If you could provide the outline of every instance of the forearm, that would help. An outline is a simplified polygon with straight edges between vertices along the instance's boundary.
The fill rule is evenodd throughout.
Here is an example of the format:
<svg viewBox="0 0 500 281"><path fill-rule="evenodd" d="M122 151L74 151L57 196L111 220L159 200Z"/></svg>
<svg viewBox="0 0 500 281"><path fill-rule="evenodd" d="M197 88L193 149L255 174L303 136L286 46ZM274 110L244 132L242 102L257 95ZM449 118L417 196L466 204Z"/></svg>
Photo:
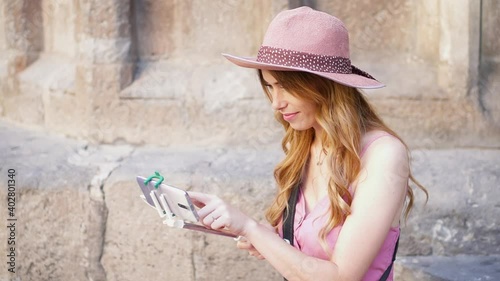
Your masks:
<svg viewBox="0 0 500 281"><path fill-rule="evenodd" d="M273 232L261 224L255 223L248 228L246 233L246 237L252 244L269 263L288 280L330 280L339 280L338 269L336 265L332 262L308 256L291 246Z"/></svg>

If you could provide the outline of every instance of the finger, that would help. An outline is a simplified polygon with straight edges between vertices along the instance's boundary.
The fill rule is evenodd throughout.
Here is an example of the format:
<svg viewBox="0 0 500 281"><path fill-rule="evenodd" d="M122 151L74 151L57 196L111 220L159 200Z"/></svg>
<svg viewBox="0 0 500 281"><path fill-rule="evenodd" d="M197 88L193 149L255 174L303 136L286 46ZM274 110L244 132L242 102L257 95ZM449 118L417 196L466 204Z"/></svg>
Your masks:
<svg viewBox="0 0 500 281"><path fill-rule="evenodd" d="M197 211L200 218L204 218L209 215L212 215L211 213L217 210L223 203L218 197L213 196L210 201L204 202L206 205ZM220 212L216 214L213 214L214 216L214 218L216 218L220 217L222 213Z"/></svg>
<svg viewBox="0 0 500 281"><path fill-rule="evenodd" d="M262 255L257 251L255 250L250 250L249 253L250 256L258 257Z"/></svg>
<svg viewBox="0 0 500 281"><path fill-rule="evenodd" d="M260 260L266 259L263 257L265 256L263 256L257 251L251 251L251 252L249 251L250 256L252 256Z"/></svg>
<svg viewBox="0 0 500 281"><path fill-rule="evenodd" d="M199 208L203 208L205 205L204 203L192 198L191 199L192 203L197 207Z"/></svg>
<svg viewBox="0 0 500 281"><path fill-rule="evenodd" d="M202 208L207 204L201 201L200 200L200 194L202 194L201 197L203 197L203 194L198 192L188 191L187 192L189 197L195 206L199 208Z"/></svg>
<svg viewBox="0 0 500 281"><path fill-rule="evenodd" d="M213 196L204 193L192 191L187 191L188 195L195 201L199 202L203 204L206 204L211 201L212 197Z"/></svg>
<svg viewBox="0 0 500 281"><path fill-rule="evenodd" d="M236 246L238 246L236 247L242 250L249 250L253 248L253 245L250 243L245 241L243 242L238 242Z"/></svg>
<svg viewBox="0 0 500 281"><path fill-rule="evenodd" d="M205 206L197 211L198 214L200 218L200 221L207 226L211 227L210 226L217 218L221 216L220 214L216 213L219 206L219 203L216 201L214 201L209 203Z"/></svg>
<svg viewBox="0 0 500 281"><path fill-rule="evenodd" d="M202 223L211 228L213 228L213 224L217 219L217 217L213 215L213 212L207 215L202 219Z"/></svg>
<svg viewBox="0 0 500 281"><path fill-rule="evenodd" d="M222 217L214 217L214 220L212 224L211 223L211 228L214 229L222 229L226 227L227 227L226 221L227 221L226 217L220 216Z"/></svg>
<svg viewBox="0 0 500 281"><path fill-rule="evenodd" d="M216 218L213 216L211 210L206 209L207 207L206 205L205 207L199 210L198 209L199 220L202 224L210 228L212 223L213 223Z"/></svg>

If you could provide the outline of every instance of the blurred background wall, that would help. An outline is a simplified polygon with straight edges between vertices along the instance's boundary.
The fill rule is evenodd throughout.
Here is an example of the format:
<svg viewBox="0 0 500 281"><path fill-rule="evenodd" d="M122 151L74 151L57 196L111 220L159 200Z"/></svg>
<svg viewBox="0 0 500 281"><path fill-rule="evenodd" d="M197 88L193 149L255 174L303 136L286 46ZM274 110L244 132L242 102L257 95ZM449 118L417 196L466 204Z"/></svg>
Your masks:
<svg viewBox="0 0 500 281"><path fill-rule="evenodd" d="M263 127L276 129L267 105L255 82L255 72L233 67L220 56L222 52L240 55L255 55L267 26L275 14L289 5L288 1L57 1L3 1L0 39L1 57L0 71L2 118L19 123L99 143L120 143L169 145L183 143L241 144ZM498 34L495 29L498 23L498 1L457 1L411 0L391 2L382 0L372 1L357 0L345 3L341 1L310 1L316 8L336 15L345 22L350 31L352 61L387 84L386 88L367 93L388 122L414 146L425 147L475 146L496 147L499 134L499 96L494 94L498 87ZM280 139L281 133L269 132L267 139ZM154 132L156 137L152 139L147 136Z"/></svg>
<svg viewBox="0 0 500 281"><path fill-rule="evenodd" d="M20 213L19 254L22 258L17 276L23 280L133 280L147 276L152 280L221 280L279 280L279 276L263 263L249 260L226 239L183 232L170 233L138 199L134 176L150 174L156 169L164 171L174 182L183 187L218 193L260 216L273 193L272 168L278 161L282 133L259 86L255 71L236 67L223 59L221 53L252 56L256 54L270 20L280 11L302 5L309 5L339 17L349 29L352 63L385 83L387 88L365 91L386 122L403 137L414 151L414 172L429 189L432 198L425 210L420 202L402 237L401 255L414 256L500 255L498 187L500 182L500 40L498 34L500 2L495 0L416 0L294 1L122 0L39 0L0 0L0 119L2 123L2 172L15 166L19 174ZM10 276L2 263L0 276ZM176 266L160 265L167 258Z"/></svg>

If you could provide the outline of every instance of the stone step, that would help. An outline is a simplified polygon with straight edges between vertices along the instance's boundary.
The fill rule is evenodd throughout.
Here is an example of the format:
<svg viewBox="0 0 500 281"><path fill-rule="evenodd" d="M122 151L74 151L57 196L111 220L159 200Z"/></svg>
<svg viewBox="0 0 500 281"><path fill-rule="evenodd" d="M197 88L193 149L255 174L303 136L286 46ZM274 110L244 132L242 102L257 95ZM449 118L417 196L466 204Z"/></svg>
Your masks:
<svg viewBox="0 0 500 281"><path fill-rule="evenodd" d="M6 198L7 169L16 169L16 190L18 198L16 210L18 247L17 276L23 279L52 280L134 280L145 279L156 280L160 276L181 280L280 280L280 276L267 263L255 260L235 249L234 240L220 237L164 227L155 211L146 206L139 198L140 191L135 181L135 175L147 176L158 170L165 175L169 183L180 187L219 195L258 219L263 219L263 212L275 192L272 169L282 156L278 144L268 145L256 144L245 147L196 147L192 145L172 147L118 145L92 145L88 143L21 128L0 121L0 195ZM422 207L423 199L419 194L417 206L403 231L396 270L403 277L395 280L454 280L451 274L463 269L472 274L483 271L491 276L498 266L498 259L492 260L486 256L499 253L499 230L496 221L500 207L495 199L499 196L500 151L474 149L414 150L414 173L429 190L431 195L427 208ZM0 265L0 279L11 278L3 261ZM427 255L452 255L449 259L438 257L403 257L407 255ZM5 222L8 214L2 210L0 220ZM470 254L459 264L459 254ZM477 267L466 266L477 257ZM6 201L1 200L0 209L7 210ZM0 240L7 241L6 232L1 231ZM469 279L474 280L496 280L492 279Z"/></svg>
<svg viewBox="0 0 500 281"><path fill-rule="evenodd" d="M404 257L399 257L396 264L395 271L398 277L394 280L414 281L418 280L441 281L481 281L500 280L500 255L482 256L474 256L460 255L451 257L447 256L426 256Z"/></svg>

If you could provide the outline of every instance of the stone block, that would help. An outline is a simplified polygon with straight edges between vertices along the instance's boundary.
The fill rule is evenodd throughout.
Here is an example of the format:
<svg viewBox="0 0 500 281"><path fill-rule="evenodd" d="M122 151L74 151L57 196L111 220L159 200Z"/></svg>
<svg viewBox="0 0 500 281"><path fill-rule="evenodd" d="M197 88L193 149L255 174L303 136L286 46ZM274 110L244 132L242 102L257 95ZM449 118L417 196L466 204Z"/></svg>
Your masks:
<svg viewBox="0 0 500 281"><path fill-rule="evenodd" d="M427 205L423 205L424 199L422 192L417 192L417 203L406 226L402 230L400 255L457 255L461 254L476 255L500 255L500 229L496 220L500 215L500 206L496 201L491 199L500 196L498 188L500 181L500 153L496 150L481 150L477 149L461 150L413 150L413 172L415 176L429 191L429 201Z"/></svg>
<svg viewBox="0 0 500 281"><path fill-rule="evenodd" d="M500 23L498 15L500 12L500 2L488 0L482 2L482 15L481 22L482 26L481 41L481 59L480 66L479 89L479 101L484 114L488 120L495 128L500 129L500 96L497 94L500 88L500 78L499 80L500 66L499 61L500 55L498 52L500 45L500 39L498 39L496 28Z"/></svg>
<svg viewBox="0 0 500 281"><path fill-rule="evenodd" d="M60 138L42 138L39 133L30 133L2 125L0 146L3 153L1 167L0 186L2 210L6 210L7 169L16 169L16 203L15 216L18 220L16 231L17 270L15 276L24 280L75 280L84 279L88 276L98 276L98 271L94 270L98 260L92 258L92 254L100 249L100 244L89 239L89 234L100 230L99 217L90 216L93 210L87 189L95 169L94 167L78 167L68 164L68 158L79 144L73 141L66 141ZM1 276L10 278L14 276L6 271L3 261Z"/></svg>
<svg viewBox="0 0 500 281"><path fill-rule="evenodd" d="M443 257L439 256L431 257L403 257L397 261L395 280L416 281L416 280L437 281L465 281L476 280L480 281L493 280L498 280L500 276L498 269L500 265L500 256L496 255L492 256L461 256L452 257Z"/></svg>
<svg viewBox="0 0 500 281"><path fill-rule="evenodd" d="M37 125L42 126L46 125L46 117L49 116L49 128L51 128L53 123L64 122L69 120L56 120L52 119L53 107L50 96L55 95L73 95L75 91L74 87L75 71L75 66L69 61L57 56L44 56L18 74L18 88L19 93L11 92L15 89L7 89L10 93L5 99L4 103L6 116L13 120L30 125ZM69 127L63 127L62 133L68 133L65 129ZM71 104L66 105L71 107Z"/></svg>
<svg viewBox="0 0 500 281"><path fill-rule="evenodd" d="M37 53L43 49L43 26L41 2L39 1L3 1L2 9L3 33L2 39L5 49L12 49L23 52L32 53Z"/></svg>
<svg viewBox="0 0 500 281"><path fill-rule="evenodd" d="M29 89L30 94L21 95L8 97L5 97L3 102L4 110L4 115L9 119L32 127L39 126L43 126L44 122L44 117L43 104L41 94L37 88L28 87L24 89Z"/></svg>
<svg viewBox="0 0 500 281"><path fill-rule="evenodd" d="M76 9L75 2L69 1L44 1L41 5L39 13L42 13L43 20L35 24L44 25L40 27L43 37L43 51L47 53L54 53L61 54L67 57L75 57L76 47L75 24Z"/></svg>
<svg viewBox="0 0 500 281"><path fill-rule="evenodd" d="M87 36L81 36L77 47L78 60L85 63L97 65L104 64L113 64L131 62L131 38L113 38L109 39L95 38Z"/></svg>
<svg viewBox="0 0 500 281"><path fill-rule="evenodd" d="M131 33L130 18L130 2L117 2L112 0L100 1L93 0L91 1L79 2L76 8L76 29L77 37L81 36L99 39L128 38Z"/></svg>
<svg viewBox="0 0 500 281"><path fill-rule="evenodd" d="M0 50L4 50L8 48L7 47L5 32L5 14L4 16L5 10L5 5L4 1L0 1Z"/></svg>
<svg viewBox="0 0 500 281"><path fill-rule="evenodd" d="M363 90L368 97L396 100L403 100L408 99L421 101L430 100L441 100L451 97L446 89L440 88L437 84L437 79L438 69L434 62L425 61L417 57L404 54L393 54L389 57L382 57L377 53L369 53L358 56L352 63L356 66L369 73L379 81L385 84L385 88ZM400 77L402 70L408 77L401 79ZM385 63L379 63L382 59Z"/></svg>
<svg viewBox="0 0 500 281"><path fill-rule="evenodd" d="M482 55L488 57L495 57L499 55L498 50L500 47L500 40L497 35L496 27L500 25L500 2L493 0L482 0L482 15L481 22L482 26L481 41L481 47Z"/></svg>
<svg viewBox="0 0 500 281"><path fill-rule="evenodd" d="M105 132L105 140L111 142L115 139L121 138L134 143L154 142L162 145L169 144L182 144L188 142L212 146L218 143L241 144L245 142L265 144L281 139L282 130L274 119L270 104L260 88L254 70L241 69L229 64L189 67L180 65L176 62L146 65L136 81L120 93L121 100L117 102L108 100L101 101L106 111L96 110L99 115L100 131ZM113 135L113 130L116 130L117 135Z"/></svg>
<svg viewBox="0 0 500 281"><path fill-rule="evenodd" d="M226 52L244 55L255 55L260 44L266 27L262 22L267 22L274 16L271 1L246 2L234 1L214 1L208 2L203 5L197 5L195 1L185 1L174 4L168 2L146 1L135 1L133 11L137 24L137 47L139 58L147 60L152 60L170 58L180 58L186 61L193 62L204 60L220 59L219 53ZM250 13L253 17L247 17Z"/></svg>
<svg viewBox="0 0 500 281"><path fill-rule="evenodd" d="M401 258L398 258L394 264L394 280L415 281L449 281L446 279L440 278L433 275L419 268L414 268L407 266L401 262Z"/></svg>
<svg viewBox="0 0 500 281"><path fill-rule="evenodd" d="M414 49L414 37L416 33L414 23L417 6L416 1L396 1L398 2L380 0L374 1L367 0L346 2L340 0L334 1L317 1L316 8L322 11L324 11L337 17L344 22L349 31L351 54L355 57L359 54L370 52L374 52L387 55L395 53L403 52Z"/></svg>
<svg viewBox="0 0 500 281"><path fill-rule="evenodd" d="M78 91L83 95L87 96L90 103L97 105L101 102L109 102L111 101L116 102L120 91L132 82L133 64L129 63L118 63L114 64L105 64L97 65L87 64L79 65L79 71L78 75L85 75L85 77L79 76L79 79L86 79L80 82Z"/></svg>
<svg viewBox="0 0 500 281"><path fill-rule="evenodd" d="M108 212L104 245L104 251L101 259L106 275L106 280L132 280L147 279L152 280L156 279L173 280L194 280L194 269L192 265L192 252L193 234L188 231L177 229L170 229L162 224L162 221L157 212L148 206L139 198L140 190L134 179L134 174L129 174L127 179L123 181L116 181L112 184L106 184L104 188L105 199Z"/></svg>
<svg viewBox="0 0 500 281"><path fill-rule="evenodd" d="M500 74L500 63L496 62L494 58L488 58L483 60L480 73L478 102L481 113L485 116L485 121L492 125L497 133L500 129L500 98L498 94L500 87L500 79L498 78Z"/></svg>
<svg viewBox="0 0 500 281"><path fill-rule="evenodd" d="M137 63L134 75L134 82L119 93L121 99L157 99L180 100L184 99L188 93L191 83L195 82L197 78L193 79L193 70L196 66L190 66L180 63L170 63L166 61L150 62L142 61Z"/></svg>
<svg viewBox="0 0 500 281"><path fill-rule="evenodd" d="M438 84L456 98L465 98L469 94L470 82L477 80L479 61L480 45L475 42L480 42L480 2L474 1L460 0L451 4L445 1L439 2L440 18L439 68L438 77Z"/></svg>
<svg viewBox="0 0 500 281"><path fill-rule="evenodd" d="M426 0L422 1L416 1L417 10L415 18L417 22L415 25L418 32L415 34L416 44L415 52L415 54L429 62L436 62L439 58L439 38L440 34L439 29L439 2L432 0Z"/></svg>
<svg viewBox="0 0 500 281"><path fill-rule="evenodd" d="M44 98L44 107L45 111L44 122L44 127L51 132L62 134L76 138L81 138L86 136L86 131L83 129L88 127L87 109L85 106L85 100L78 96L50 91Z"/></svg>
<svg viewBox="0 0 500 281"><path fill-rule="evenodd" d="M491 127L478 110L475 104L466 100L404 100L392 99L383 97L379 98L375 95L367 95L381 116L387 124L403 137L408 143L412 147L442 148L449 147L498 147L499 132Z"/></svg>

